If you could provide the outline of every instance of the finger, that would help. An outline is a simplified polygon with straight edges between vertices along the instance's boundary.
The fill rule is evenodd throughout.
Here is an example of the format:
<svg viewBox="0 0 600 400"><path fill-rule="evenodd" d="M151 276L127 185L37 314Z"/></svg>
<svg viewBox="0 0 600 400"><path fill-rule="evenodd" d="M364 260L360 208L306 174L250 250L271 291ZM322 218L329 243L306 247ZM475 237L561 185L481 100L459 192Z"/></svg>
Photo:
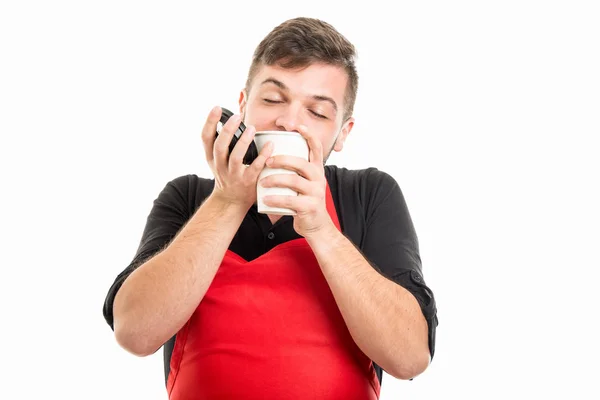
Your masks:
<svg viewBox="0 0 600 400"><path fill-rule="evenodd" d="M239 127L242 118L238 115L233 115L223 126L219 134L214 143L214 155L217 165L221 168L227 168L229 156L229 146L235 132Z"/></svg>
<svg viewBox="0 0 600 400"><path fill-rule="evenodd" d="M242 135L234 147L234 148L229 157L229 168L238 167L242 167L244 157L248 149L254 138L256 130L254 126L249 125L244 131Z"/></svg>
<svg viewBox="0 0 600 400"><path fill-rule="evenodd" d="M287 208L296 211L296 213L301 214L307 213L307 212L316 208L316 199L309 196L303 196L269 195L263 197L264 204L270 207Z"/></svg>
<svg viewBox="0 0 600 400"><path fill-rule="evenodd" d="M284 155L279 155L270 158L267 162L266 165L271 168L281 168L295 172L307 179L312 181L317 180L320 178L319 170L309 162L302 158L294 156Z"/></svg>
<svg viewBox="0 0 600 400"><path fill-rule="evenodd" d="M315 135L311 133L305 125L299 125L297 130L307 141L309 148L309 163L315 164L319 166L323 166L323 148L321 143L319 139Z"/></svg>
<svg viewBox="0 0 600 400"><path fill-rule="evenodd" d="M213 145L214 147L216 129L221 116L221 108L218 106L212 109L209 113L203 127L201 136L204 147L206 160L210 163L213 161Z"/></svg>
<svg viewBox="0 0 600 400"><path fill-rule="evenodd" d="M315 187L306 179L296 174L274 174L261 179L259 183L263 188L272 187L289 188L303 195L312 196L319 196L320 193L315 192Z"/></svg>
<svg viewBox="0 0 600 400"><path fill-rule="evenodd" d="M248 168L248 172L253 180L257 178L260 173L264 168L267 160L271 155L273 151L274 147L272 142L268 141L263 147L263 148L260 152L257 157Z"/></svg>

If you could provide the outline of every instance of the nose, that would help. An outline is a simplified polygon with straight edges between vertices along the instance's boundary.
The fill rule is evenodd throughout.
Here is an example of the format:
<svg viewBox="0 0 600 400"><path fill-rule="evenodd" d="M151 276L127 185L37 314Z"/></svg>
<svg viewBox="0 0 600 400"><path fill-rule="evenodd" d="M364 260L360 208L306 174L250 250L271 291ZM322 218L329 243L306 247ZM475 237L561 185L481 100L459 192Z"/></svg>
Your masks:
<svg viewBox="0 0 600 400"><path fill-rule="evenodd" d="M302 124L301 117L301 107L297 105L290 104L285 107L281 109L281 112L278 116L275 122L278 129L286 131L293 132L297 131L298 125Z"/></svg>

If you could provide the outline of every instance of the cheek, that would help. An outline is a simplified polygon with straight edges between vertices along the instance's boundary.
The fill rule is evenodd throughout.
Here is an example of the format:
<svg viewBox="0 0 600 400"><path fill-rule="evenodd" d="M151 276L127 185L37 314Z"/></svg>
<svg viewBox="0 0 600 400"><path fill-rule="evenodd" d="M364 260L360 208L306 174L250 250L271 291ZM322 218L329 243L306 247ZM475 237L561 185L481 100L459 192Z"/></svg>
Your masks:
<svg viewBox="0 0 600 400"><path fill-rule="evenodd" d="M263 107L261 107L255 103L249 103L246 108L244 117L244 121L246 125L251 125L256 126L257 130L266 129L270 129L272 122L274 119L273 113Z"/></svg>
<svg viewBox="0 0 600 400"><path fill-rule="evenodd" d="M273 125L272 120L266 116L259 113L250 113L245 119L245 123L248 127L248 125L253 125L257 131L266 130L270 130L274 129Z"/></svg>
<svg viewBox="0 0 600 400"><path fill-rule="evenodd" d="M315 129L311 131L314 132L317 139L321 144L323 151L324 155L331 150L335 143L336 137L335 133L333 133L329 130L320 129Z"/></svg>
<svg viewBox="0 0 600 400"><path fill-rule="evenodd" d="M330 133L330 135L328 137L327 146L324 146L324 151L328 151L332 150L335 146L337 141L341 134L341 132L339 131L335 131L334 133Z"/></svg>

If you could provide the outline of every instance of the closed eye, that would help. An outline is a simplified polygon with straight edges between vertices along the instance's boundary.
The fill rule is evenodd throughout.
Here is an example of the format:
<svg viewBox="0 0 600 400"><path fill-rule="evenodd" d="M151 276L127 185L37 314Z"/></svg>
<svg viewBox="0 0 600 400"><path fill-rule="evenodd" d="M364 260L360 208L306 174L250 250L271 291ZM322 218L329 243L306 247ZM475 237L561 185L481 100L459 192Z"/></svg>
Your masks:
<svg viewBox="0 0 600 400"><path fill-rule="evenodd" d="M263 100L265 103L272 104L280 104L284 102L284 101L268 99L269 98L263 98ZM310 110L308 111L316 117L322 119L329 119L324 115L320 114L312 110Z"/></svg>
<svg viewBox="0 0 600 400"><path fill-rule="evenodd" d="M327 117L314 111L310 110L309 110L312 114L319 118L324 119L328 119Z"/></svg>

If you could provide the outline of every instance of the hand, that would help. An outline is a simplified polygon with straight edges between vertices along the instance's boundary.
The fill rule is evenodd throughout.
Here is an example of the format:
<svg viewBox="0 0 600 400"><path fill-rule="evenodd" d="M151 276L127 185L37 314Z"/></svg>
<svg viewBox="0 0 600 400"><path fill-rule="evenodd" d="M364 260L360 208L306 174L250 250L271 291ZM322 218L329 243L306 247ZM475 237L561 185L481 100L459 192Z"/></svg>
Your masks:
<svg viewBox="0 0 600 400"><path fill-rule="evenodd" d="M294 228L297 233L305 237L317 234L334 226L326 206L326 181L323 163L323 151L322 144L313 134L309 133L305 126L299 125L298 132L308 141L309 151L309 162L299 157L280 155L270 158L265 165L272 168L281 168L294 171L299 174L274 174L261 179L260 184L264 187L286 187L298 192L298 196L289 196L273 195L264 197L264 203L269 206L289 208L295 211L294 222Z"/></svg>
<svg viewBox="0 0 600 400"><path fill-rule="evenodd" d="M239 126L242 118L238 115L232 116L223 126L218 136L214 135L221 116L221 107L215 107L210 112L202 131L202 139L205 151L206 159L215 177L215 186L211 196L215 196L227 203L241 206L247 211L256 200L256 186L259 174L265 166L265 162L272 152L273 147L272 143L267 143L252 164L248 166L243 163L243 159L251 142L254 138L256 130L254 126L247 126L230 155L229 148L233 135Z"/></svg>

